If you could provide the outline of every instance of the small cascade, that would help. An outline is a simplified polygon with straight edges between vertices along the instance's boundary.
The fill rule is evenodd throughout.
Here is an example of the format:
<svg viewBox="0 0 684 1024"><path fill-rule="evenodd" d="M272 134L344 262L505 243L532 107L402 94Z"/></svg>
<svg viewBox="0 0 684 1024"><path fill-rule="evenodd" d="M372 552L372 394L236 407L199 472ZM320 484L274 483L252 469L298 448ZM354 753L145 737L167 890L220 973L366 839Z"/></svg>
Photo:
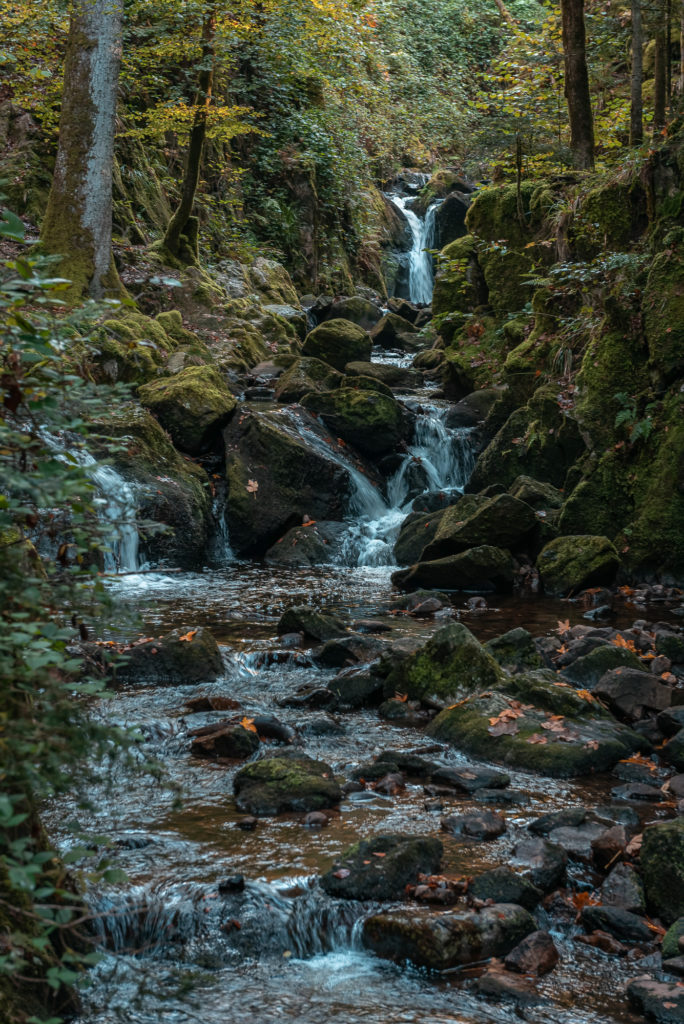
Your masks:
<svg viewBox="0 0 684 1024"><path fill-rule="evenodd" d="M237 560L231 545L228 526L225 515L225 487L218 489L212 503L212 519L215 526L211 539L210 556L211 564L219 567L231 564Z"/></svg>
<svg viewBox="0 0 684 1024"><path fill-rule="evenodd" d="M111 572L136 571L140 568L139 551L139 538L136 521L136 505L133 486L111 467L99 465L93 470L92 477L99 493L94 503L100 508L102 517L108 524L108 550L105 555L105 569Z"/></svg>
<svg viewBox="0 0 684 1024"><path fill-rule="evenodd" d="M434 264L430 251L435 245L435 216L442 200L432 203L422 220L408 205L414 200L411 196L390 195L390 199L403 214L407 221L412 234L413 244L409 256L409 300L418 305L429 305L432 300L434 284Z"/></svg>

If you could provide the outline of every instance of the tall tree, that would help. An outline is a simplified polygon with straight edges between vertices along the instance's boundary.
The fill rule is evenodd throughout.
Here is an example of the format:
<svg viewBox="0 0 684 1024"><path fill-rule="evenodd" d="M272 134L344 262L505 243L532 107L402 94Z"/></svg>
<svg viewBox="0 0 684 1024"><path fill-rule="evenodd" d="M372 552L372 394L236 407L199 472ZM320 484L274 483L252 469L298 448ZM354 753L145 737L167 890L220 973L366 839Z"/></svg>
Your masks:
<svg viewBox="0 0 684 1024"><path fill-rule="evenodd" d="M666 0L658 0L655 9L656 22L655 27L655 52L653 130L659 130L664 127L666 118L667 98L667 68L669 61L668 45L669 29L667 22L667 5Z"/></svg>
<svg viewBox="0 0 684 1024"><path fill-rule="evenodd" d="M631 101L630 116L630 145L635 146L640 145L643 141L643 104L642 93L643 71L643 32L641 0L632 0L631 7L632 33Z"/></svg>
<svg viewBox="0 0 684 1024"><path fill-rule="evenodd" d="M190 262L197 258L197 244L198 222L191 216L199 183L202 157L207 131L209 109L211 105L214 77L216 18L216 4L211 3L205 15L202 28L202 58L184 177L179 204L167 227L163 242L164 246L173 256L180 257Z"/></svg>
<svg viewBox="0 0 684 1024"><path fill-rule="evenodd" d="M123 0L73 0L65 63L58 149L53 180L42 232L44 250L62 256L60 273L72 281L71 295L75 298L85 294L96 299L120 292L121 288L112 255L112 175L117 95L122 46Z"/></svg>
<svg viewBox="0 0 684 1024"><path fill-rule="evenodd" d="M568 108L571 132L571 145L575 166L580 169L591 169L594 165L594 140L593 121L586 55L586 37L584 15L584 0L561 0L562 18L562 36L565 72L565 92Z"/></svg>

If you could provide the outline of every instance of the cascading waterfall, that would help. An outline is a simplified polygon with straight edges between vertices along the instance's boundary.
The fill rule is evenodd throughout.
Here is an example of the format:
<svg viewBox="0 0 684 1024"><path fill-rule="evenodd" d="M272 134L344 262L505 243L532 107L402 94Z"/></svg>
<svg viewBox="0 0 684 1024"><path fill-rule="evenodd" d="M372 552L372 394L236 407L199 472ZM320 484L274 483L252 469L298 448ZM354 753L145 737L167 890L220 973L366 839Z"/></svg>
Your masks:
<svg viewBox="0 0 684 1024"><path fill-rule="evenodd" d="M409 300L418 305L429 305L432 300L434 285L434 270L433 259L430 251L435 245L435 214L441 204L442 200L435 201L428 209L422 221L408 204L413 201L413 197L391 195L390 199L403 214L407 221L412 235L413 245L409 255Z"/></svg>
<svg viewBox="0 0 684 1024"><path fill-rule="evenodd" d="M108 550L105 554L105 567L107 571L119 572L126 571L135 572L140 568L139 551L139 538L136 520L136 505L133 487L111 467L99 465L91 473L99 494L94 503L100 508L102 517L108 522Z"/></svg>

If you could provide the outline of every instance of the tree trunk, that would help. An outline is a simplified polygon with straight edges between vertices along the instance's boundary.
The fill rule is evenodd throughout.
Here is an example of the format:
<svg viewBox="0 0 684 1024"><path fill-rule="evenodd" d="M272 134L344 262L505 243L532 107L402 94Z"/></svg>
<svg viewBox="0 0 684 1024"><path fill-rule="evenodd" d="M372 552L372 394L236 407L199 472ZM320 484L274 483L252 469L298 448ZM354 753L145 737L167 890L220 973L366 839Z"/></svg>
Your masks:
<svg viewBox="0 0 684 1024"><path fill-rule="evenodd" d="M72 281L70 296L75 299L85 295L97 299L121 293L121 285L112 258L112 185L117 94L122 44L123 0L74 0L66 54L58 149L52 185L42 232L44 250L61 256L60 274Z"/></svg>
<svg viewBox="0 0 684 1024"><path fill-rule="evenodd" d="M682 0L680 14L680 63L679 86L679 90L680 96L684 96L684 0Z"/></svg>
<svg viewBox="0 0 684 1024"><path fill-rule="evenodd" d="M198 225L191 215L200 178L201 164L206 133L209 108L211 104L214 74L214 57L216 18L216 7L212 4L202 26L202 65L195 104L195 112L190 137L185 171L180 202L167 227L163 242L165 248L174 256L191 263L198 260Z"/></svg>
<svg viewBox="0 0 684 1024"><path fill-rule="evenodd" d="M643 103L642 94L643 72L643 33L641 0L632 0L631 6L632 22L632 54L631 87L630 134L630 146L636 146L641 145L643 141Z"/></svg>
<svg viewBox="0 0 684 1024"><path fill-rule="evenodd" d="M571 132L571 146L575 166L580 169L592 169L594 165L594 141L593 122L586 57L586 45L583 0L562 0L562 32L565 72L565 92L568 108Z"/></svg>
<svg viewBox="0 0 684 1024"><path fill-rule="evenodd" d="M654 131L658 131L664 127L666 119L667 95L667 65L669 58L667 51L668 32L666 22L666 14L667 6L665 0L659 0L656 9L654 92L654 104L653 125Z"/></svg>

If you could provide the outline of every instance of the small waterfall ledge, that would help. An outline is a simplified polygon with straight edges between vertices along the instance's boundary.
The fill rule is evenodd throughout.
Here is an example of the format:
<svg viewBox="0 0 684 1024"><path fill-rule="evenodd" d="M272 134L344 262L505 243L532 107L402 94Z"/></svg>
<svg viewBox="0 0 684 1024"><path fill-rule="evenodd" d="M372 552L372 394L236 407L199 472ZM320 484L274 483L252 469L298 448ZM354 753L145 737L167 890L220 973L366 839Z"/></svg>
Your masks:
<svg viewBox="0 0 684 1024"><path fill-rule="evenodd" d="M429 305L432 300L434 285L434 262L430 251L435 246L435 215L443 200L437 200L431 204L422 220L410 207L416 197L393 194L389 194L388 198L401 212L408 224L411 232L413 244L408 256L409 279L408 284L410 301L417 305Z"/></svg>

